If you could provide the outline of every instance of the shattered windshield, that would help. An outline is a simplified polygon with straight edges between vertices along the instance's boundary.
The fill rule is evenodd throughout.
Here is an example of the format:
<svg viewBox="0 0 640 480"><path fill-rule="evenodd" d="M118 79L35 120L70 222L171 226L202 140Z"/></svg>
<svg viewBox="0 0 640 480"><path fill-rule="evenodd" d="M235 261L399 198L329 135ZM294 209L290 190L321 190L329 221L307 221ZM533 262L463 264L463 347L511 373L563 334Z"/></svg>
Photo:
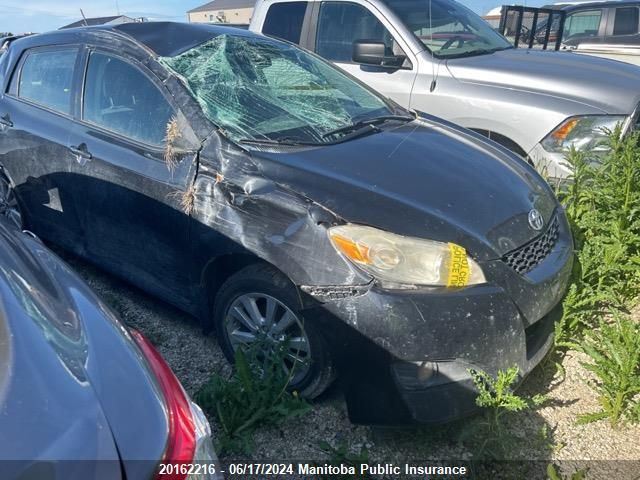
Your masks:
<svg viewBox="0 0 640 480"><path fill-rule="evenodd" d="M329 143L331 132L367 119L392 113L384 101L325 62L292 45L270 39L221 35L178 56L161 58L160 62L183 78L202 108L206 116L233 140L242 143L249 140L312 143Z"/></svg>
<svg viewBox="0 0 640 480"><path fill-rule="evenodd" d="M512 48L511 44L503 37L493 30L490 25L473 12L455 1L449 0L384 0L387 5L426 48L439 58L449 58L478 55Z"/></svg>

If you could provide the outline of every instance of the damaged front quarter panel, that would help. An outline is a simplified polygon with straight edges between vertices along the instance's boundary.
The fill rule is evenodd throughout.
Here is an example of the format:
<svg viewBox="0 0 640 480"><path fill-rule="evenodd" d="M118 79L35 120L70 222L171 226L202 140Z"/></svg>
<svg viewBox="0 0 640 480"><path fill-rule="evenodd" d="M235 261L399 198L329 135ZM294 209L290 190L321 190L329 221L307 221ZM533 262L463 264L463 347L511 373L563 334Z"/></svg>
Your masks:
<svg viewBox="0 0 640 480"><path fill-rule="evenodd" d="M199 170L193 189L193 217L198 223L213 229L242 248L228 247L240 253L244 250L270 263L283 271L294 284L302 286L311 294L316 293L326 286L345 287L365 286L371 283L371 278L361 272L339 255L330 242L327 233L327 227L345 222L336 215L311 200L264 176L249 153L235 146L217 134L208 139L201 152Z"/></svg>

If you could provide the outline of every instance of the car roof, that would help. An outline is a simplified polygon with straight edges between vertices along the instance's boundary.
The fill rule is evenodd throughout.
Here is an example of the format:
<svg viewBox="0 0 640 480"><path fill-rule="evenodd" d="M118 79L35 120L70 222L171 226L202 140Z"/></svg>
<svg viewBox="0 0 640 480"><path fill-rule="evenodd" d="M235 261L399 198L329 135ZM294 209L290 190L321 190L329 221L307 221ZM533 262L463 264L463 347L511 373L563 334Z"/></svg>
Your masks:
<svg viewBox="0 0 640 480"><path fill-rule="evenodd" d="M69 42L92 42L109 43L110 35L114 39L126 37L134 43L162 57L173 57L220 35L229 35L247 37L259 37L260 35L243 29L213 25L175 22L133 22L114 25L104 25L72 28L50 32L34 36L29 46L37 45L57 44ZM26 46L26 42L21 44Z"/></svg>
<svg viewBox="0 0 640 480"><path fill-rule="evenodd" d="M114 25L109 28L126 34L156 53L161 56L169 57L178 55L217 36L226 34L237 36L254 37L258 35L243 29L213 25L201 25L189 23L173 22L136 22Z"/></svg>

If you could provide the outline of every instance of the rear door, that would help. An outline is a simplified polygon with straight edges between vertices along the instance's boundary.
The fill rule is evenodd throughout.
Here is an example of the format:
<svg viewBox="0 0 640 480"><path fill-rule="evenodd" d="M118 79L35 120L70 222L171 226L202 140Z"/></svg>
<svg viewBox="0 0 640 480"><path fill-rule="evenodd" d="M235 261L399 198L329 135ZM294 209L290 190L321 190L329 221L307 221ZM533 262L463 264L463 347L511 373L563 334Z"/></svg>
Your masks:
<svg viewBox="0 0 640 480"><path fill-rule="evenodd" d="M307 48L306 34L303 38L302 32L307 30L305 27L308 21L314 3L303 1L292 1L288 2L280 2L270 5L266 13L265 19L261 29L263 34L286 40Z"/></svg>
<svg viewBox="0 0 640 480"><path fill-rule="evenodd" d="M636 5L629 5L614 8L610 8L609 17L605 39L605 43L634 45L638 46L638 35L640 32L640 8Z"/></svg>
<svg viewBox="0 0 640 480"><path fill-rule="evenodd" d="M14 183L17 195L28 227L41 237L69 248L82 249L84 245L73 193L73 176L77 166L75 158L68 148L69 133L73 127L72 114L74 99L72 94L76 80L74 76L79 58L79 46L55 46L29 49L23 53L13 72L11 81L0 100L0 163Z"/></svg>
<svg viewBox="0 0 640 480"><path fill-rule="evenodd" d="M84 192L81 219L85 231L90 259L119 275L177 305L187 304L191 252L189 242L190 215L188 194L195 174L197 148L187 152L174 146L186 138L196 138L189 130L183 116L162 84L146 67L113 51L90 48L87 52L82 101L77 123L70 138L70 146L76 152L83 171L78 189Z"/></svg>

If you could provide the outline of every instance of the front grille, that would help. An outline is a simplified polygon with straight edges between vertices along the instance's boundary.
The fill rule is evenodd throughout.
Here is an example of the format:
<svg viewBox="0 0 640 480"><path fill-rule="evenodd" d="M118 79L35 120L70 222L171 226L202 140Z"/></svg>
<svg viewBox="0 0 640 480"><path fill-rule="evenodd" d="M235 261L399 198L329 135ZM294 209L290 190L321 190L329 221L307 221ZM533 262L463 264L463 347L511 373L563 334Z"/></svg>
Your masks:
<svg viewBox="0 0 640 480"><path fill-rule="evenodd" d="M518 273L524 275L530 271L546 258L553 248L559 236L559 224L558 217L554 216L545 233L544 233L532 241L513 251L507 254L503 258L504 262Z"/></svg>

